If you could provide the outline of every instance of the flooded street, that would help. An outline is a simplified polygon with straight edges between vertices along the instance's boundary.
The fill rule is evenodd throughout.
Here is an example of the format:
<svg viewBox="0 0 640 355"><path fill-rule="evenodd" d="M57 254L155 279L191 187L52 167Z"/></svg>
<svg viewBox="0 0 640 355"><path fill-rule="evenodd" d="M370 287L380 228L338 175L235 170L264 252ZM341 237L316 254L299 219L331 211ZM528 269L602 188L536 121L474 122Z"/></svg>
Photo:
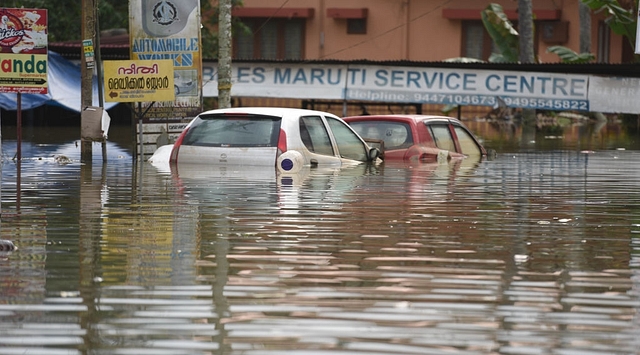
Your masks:
<svg viewBox="0 0 640 355"><path fill-rule="evenodd" d="M3 133L0 239L10 239L19 250L0 253L0 354L64 354L232 354L236 355L491 354L624 355L640 354L640 151L637 136L598 141L597 145L552 146L548 149L516 149L487 140L487 147L499 150L494 160L445 164L359 166L340 170L307 170L289 178L251 168L223 169L181 166L171 173L145 163L135 163L122 137L108 144L108 163L79 164L78 130L50 138L41 131L22 145L23 162L12 161L17 142ZM94 156L100 157L100 145L94 145Z"/></svg>

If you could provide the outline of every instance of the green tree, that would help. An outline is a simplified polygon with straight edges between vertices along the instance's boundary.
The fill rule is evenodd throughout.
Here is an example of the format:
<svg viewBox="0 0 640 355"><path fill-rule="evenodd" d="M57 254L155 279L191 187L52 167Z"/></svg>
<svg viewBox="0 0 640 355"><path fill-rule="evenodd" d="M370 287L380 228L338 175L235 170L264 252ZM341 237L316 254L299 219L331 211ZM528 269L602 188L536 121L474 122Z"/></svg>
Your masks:
<svg viewBox="0 0 640 355"><path fill-rule="evenodd" d="M76 41L81 40L81 1L55 0L3 0L2 7L13 8L28 8L47 9L48 25L48 42ZM101 29L122 28L128 28L128 2L124 2L120 0L97 0L100 26Z"/></svg>
<svg viewBox="0 0 640 355"><path fill-rule="evenodd" d="M48 42L80 41L82 20L81 11L81 1L57 0L3 0L2 6L10 8L30 8L47 9L48 14L49 34ZM97 0L100 30L119 28L129 29L129 2L120 0ZM204 58L217 58L217 27L218 17L217 6L213 6L210 0L201 0L202 28L201 37ZM242 25L239 20L234 19L234 31L248 31L247 27ZM233 7L243 6L242 0L232 0Z"/></svg>
<svg viewBox="0 0 640 355"><path fill-rule="evenodd" d="M580 38L579 53L591 53L591 10L582 0L579 4L579 10Z"/></svg>
<svg viewBox="0 0 640 355"><path fill-rule="evenodd" d="M615 0L581 0L581 3L596 13L606 13L607 15L605 22L613 32L626 38L633 49L635 46L637 21L635 5L635 1L623 1L624 5ZM552 46L547 49L549 52L557 54L563 62L570 63L584 63L594 60L595 56L588 50L584 50L587 46L584 42L581 35L581 49L582 53L578 53L564 46Z"/></svg>
<svg viewBox="0 0 640 355"><path fill-rule="evenodd" d="M211 4L209 0L201 0L202 30L201 35L203 58L218 58L218 7ZM242 24L240 20L236 18L232 18L232 30L235 34L240 31L251 31L248 27ZM232 8L243 6L243 0L232 0Z"/></svg>
<svg viewBox="0 0 640 355"><path fill-rule="evenodd" d="M519 59L519 43L518 32L505 14L501 5L493 3L490 3L481 13L481 18L484 26L494 43L498 49L499 53L493 53L489 59L490 62L517 62Z"/></svg>
<svg viewBox="0 0 640 355"><path fill-rule="evenodd" d="M564 46L551 46L547 48L548 52L558 55L563 63L571 63L575 64L586 63L593 61L596 57L591 53L578 53Z"/></svg>
<svg viewBox="0 0 640 355"><path fill-rule="evenodd" d="M519 38L519 61L522 63L528 63L535 62L534 43L534 30L533 17L532 4L531 0L518 0L518 16Z"/></svg>
<svg viewBox="0 0 640 355"><path fill-rule="evenodd" d="M597 13L605 12L607 15L605 22L611 29L613 32L626 38L632 47L635 47L637 19L636 14L635 1L622 1L624 5L616 0L580 0L592 10Z"/></svg>
<svg viewBox="0 0 640 355"><path fill-rule="evenodd" d="M500 5L491 3L481 13L483 23L486 29L500 53L491 55L489 62L517 62L519 57L519 35L517 31L504 13ZM637 19L634 1L624 1L624 6L616 0L580 0L596 13L604 13L608 15L605 21L613 32L626 38L632 47L635 47ZM563 62L576 63L584 63L594 60L595 56L590 53L578 53L564 46L553 46L548 48L549 52L557 54Z"/></svg>

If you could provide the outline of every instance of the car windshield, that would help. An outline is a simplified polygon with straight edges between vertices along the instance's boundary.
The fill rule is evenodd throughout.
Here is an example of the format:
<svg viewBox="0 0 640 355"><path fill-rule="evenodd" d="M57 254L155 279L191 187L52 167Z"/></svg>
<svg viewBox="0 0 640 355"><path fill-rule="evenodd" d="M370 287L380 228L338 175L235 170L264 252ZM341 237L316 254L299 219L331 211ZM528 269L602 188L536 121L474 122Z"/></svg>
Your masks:
<svg viewBox="0 0 640 355"><path fill-rule="evenodd" d="M183 145L227 147L273 147L277 146L280 128L281 118L279 117L254 115L201 115L190 127L183 141Z"/></svg>
<svg viewBox="0 0 640 355"><path fill-rule="evenodd" d="M410 125L402 122L374 121L359 121L357 122L350 122L349 124L361 137L382 140L384 141L385 150L401 149L410 147L414 144L413 137L412 137Z"/></svg>

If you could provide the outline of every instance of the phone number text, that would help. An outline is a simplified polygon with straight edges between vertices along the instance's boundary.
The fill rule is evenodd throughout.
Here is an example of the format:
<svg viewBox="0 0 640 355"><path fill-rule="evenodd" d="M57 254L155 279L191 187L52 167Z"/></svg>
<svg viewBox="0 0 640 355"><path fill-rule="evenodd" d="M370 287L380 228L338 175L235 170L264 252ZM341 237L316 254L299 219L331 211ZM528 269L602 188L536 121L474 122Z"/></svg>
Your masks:
<svg viewBox="0 0 640 355"><path fill-rule="evenodd" d="M388 102L408 102L434 104L459 105L494 106L501 104L511 107L550 110L568 110L589 111L589 100L568 99L532 98L521 97L460 94L423 93L400 91L388 91L357 89L347 89L345 94L345 99L358 100Z"/></svg>

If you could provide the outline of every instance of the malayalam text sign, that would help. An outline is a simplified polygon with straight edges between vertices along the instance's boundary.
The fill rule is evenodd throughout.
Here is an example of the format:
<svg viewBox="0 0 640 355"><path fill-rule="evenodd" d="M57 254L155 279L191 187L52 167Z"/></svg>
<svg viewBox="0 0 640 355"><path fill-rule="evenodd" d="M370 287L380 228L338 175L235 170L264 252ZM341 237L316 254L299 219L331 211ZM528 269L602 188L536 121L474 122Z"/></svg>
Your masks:
<svg viewBox="0 0 640 355"><path fill-rule="evenodd" d="M26 9L0 8L0 93L21 93L44 94L48 93L47 76L47 10L39 9Z"/></svg>
<svg viewBox="0 0 640 355"><path fill-rule="evenodd" d="M172 101L175 97L174 85L173 64L171 60L123 60L119 61L104 61L104 68L105 102L140 102L163 101Z"/></svg>

